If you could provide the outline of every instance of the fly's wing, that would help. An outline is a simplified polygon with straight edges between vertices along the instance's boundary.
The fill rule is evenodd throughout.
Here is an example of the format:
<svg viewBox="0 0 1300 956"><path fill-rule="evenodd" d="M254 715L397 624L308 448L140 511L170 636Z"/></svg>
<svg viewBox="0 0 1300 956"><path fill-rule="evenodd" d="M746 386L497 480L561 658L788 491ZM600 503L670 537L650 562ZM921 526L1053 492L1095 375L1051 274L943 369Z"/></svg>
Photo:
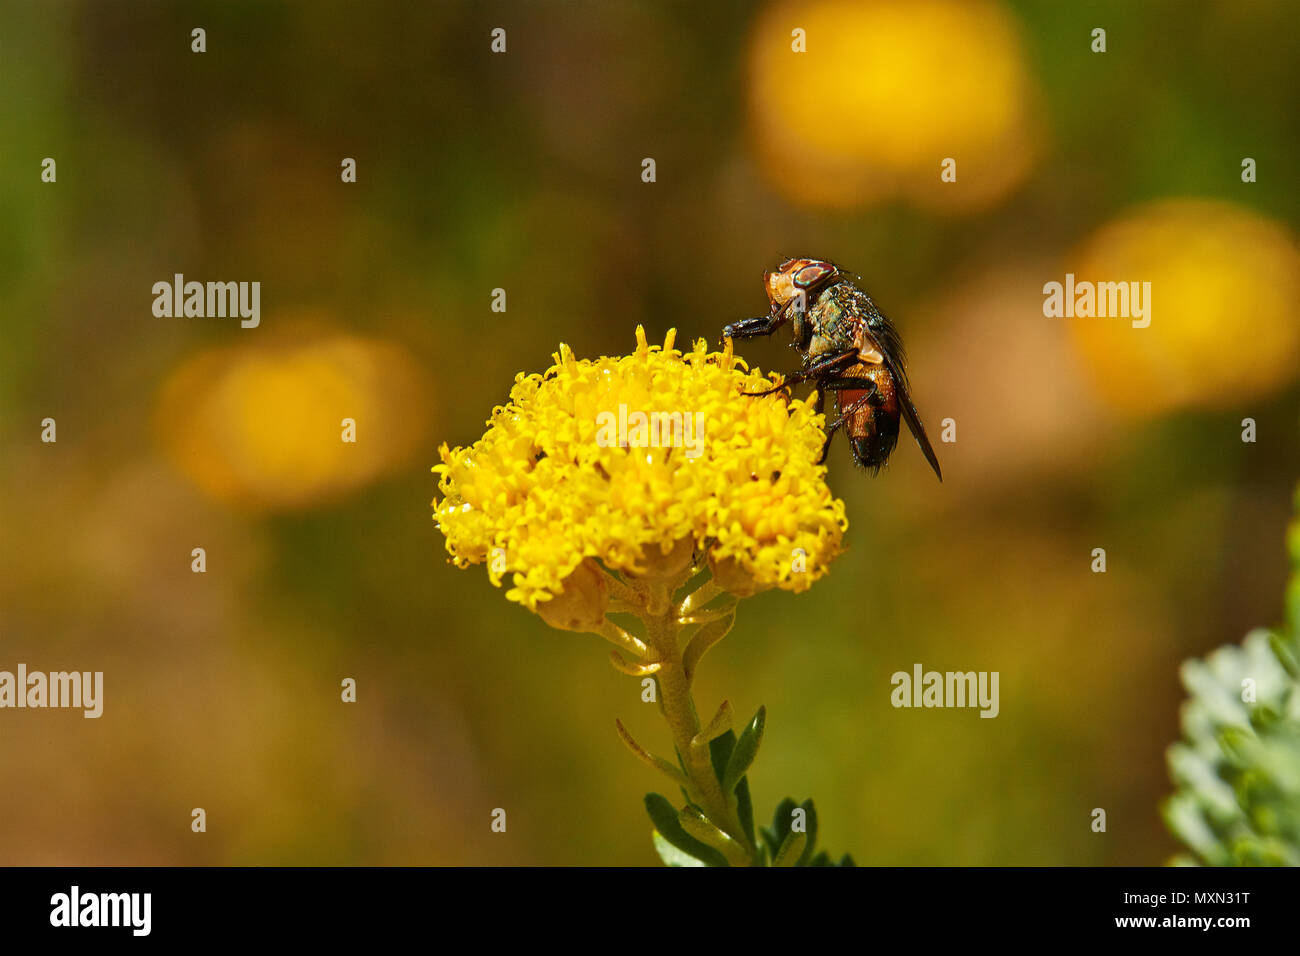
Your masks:
<svg viewBox="0 0 1300 956"><path fill-rule="evenodd" d="M895 327L875 306L865 294L868 321L862 324L861 336L865 341L858 343L859 349L874 348L882 355L886 367L894 379L900 412L927 460L941 482L942 478L940 466L916 409L911 401L905 367L905 355L902 342Z"/></svg>
<svg viewBox="0 0 1300 956"><path fill-rule="evenodd" d="M935 472L938 478L942 483L942 475L939 463L917 412L905 388L900 388L899 393L899 404L901 413L927 460Z"/></svg>

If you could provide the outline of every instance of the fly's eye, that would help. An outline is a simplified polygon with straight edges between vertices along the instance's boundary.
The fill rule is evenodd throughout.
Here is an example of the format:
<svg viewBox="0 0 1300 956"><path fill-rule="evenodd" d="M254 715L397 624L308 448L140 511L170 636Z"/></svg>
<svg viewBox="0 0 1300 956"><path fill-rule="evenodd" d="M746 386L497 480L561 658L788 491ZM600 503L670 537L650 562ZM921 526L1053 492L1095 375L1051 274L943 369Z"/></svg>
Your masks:
<svg viewBox="0 0 1300 956"><path fill-rule="evenodd" d="M796 287L804 289L809 289L824 279L835 271L835 267L827 263L817 262L804 267L795 274L793 282Z"/></svg>

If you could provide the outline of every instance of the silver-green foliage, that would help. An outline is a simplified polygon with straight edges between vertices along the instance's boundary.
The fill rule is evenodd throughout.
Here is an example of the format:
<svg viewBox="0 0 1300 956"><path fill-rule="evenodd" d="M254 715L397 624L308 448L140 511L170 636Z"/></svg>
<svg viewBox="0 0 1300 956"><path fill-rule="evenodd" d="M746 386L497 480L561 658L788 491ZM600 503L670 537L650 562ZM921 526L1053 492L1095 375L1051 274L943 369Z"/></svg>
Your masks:
<svg viewBox="0 0 1300 956"><path fill-rule="evenodd" d="M1161 807L1168 827L1191 850L1174 861L1186 865L1300 865L1300 524L1297 520L1287 532L1293 572L1287 591L1287 625L1275 630L1255 630L1241 644L1221 647L1202 660L1186 661L1180 672L1189 696L1180 713L1184 739L1168 749L1169 770L1178 789Z"/></svg>

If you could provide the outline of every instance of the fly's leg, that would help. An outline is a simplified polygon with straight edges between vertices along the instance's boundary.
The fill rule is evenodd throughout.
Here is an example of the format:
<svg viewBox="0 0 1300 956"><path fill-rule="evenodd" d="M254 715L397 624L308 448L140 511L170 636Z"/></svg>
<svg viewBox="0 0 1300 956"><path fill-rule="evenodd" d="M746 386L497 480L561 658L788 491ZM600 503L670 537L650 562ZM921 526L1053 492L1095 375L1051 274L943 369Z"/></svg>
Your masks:
<svg viewBox="0 0 1300 956"><path fill-rule="evenodd" d="M877 389L875 381L869 378L851 377L847 376L828 380L819 384L818 403L819 414L824 406L822 396L825 391L849 391L861 389L865 392L848 407L843 410L837 420L829 425L826 430L827 436L817 463L819 465L824 464L828 456L831 442L836 432L846 423L850 416L875 397Z"/></svg>
<svg viewBox="0 0 1300 956"><path fill-rule="evenodd" d="M781 383L758 393L743 393L755 397L769 395L793 385L813 379L827 378L828 381L841 380L833 376L856 364L859 350L855 347L820 358L811 365L784 378Z"/></svg>
<svg viewBox="0 0 1300 956"><path fill-rule="evenodd" d="M774 310L768 315L749 318L739 320L724 327L722 334L722 338L744 339L771 335L781 327L788 318L782 310Z"/></svg>
<svg viewBox="0 0 1300 956"><path fill-rule="evenodd" d="M820 388L827 391L847 391L864 390L867 394L853 403L855 407L862 401L874 398L877 388L876 382L871 378L850 376L843 376L829 379L819 384Z"/></svg>
<svg viewBox="0 0 1300 956"><path fill-rule="evenodd" d="M771 335L790 320L792 311L800 309L807 297L799 295L778 308L774 306L768 315L739 320L724 327L721 338L744 339Z"/></svg>

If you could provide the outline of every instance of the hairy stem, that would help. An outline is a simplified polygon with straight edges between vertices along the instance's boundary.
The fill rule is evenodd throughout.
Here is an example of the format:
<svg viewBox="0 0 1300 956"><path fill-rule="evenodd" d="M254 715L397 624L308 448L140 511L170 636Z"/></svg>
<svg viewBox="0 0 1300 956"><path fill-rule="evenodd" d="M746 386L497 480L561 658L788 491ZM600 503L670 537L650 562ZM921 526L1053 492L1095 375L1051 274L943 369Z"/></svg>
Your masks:
<svg viewBox="0 0 1300 956"><path fill-rule="evenodd" d="M708 820L743 846L753 860L757 850L750 842L739 819L734 799L724 793L713 768L707 741L698 740L702 728L691 690L691 681L684 662L679 642L681 608L673 604L661 590L649 604L660 613L646 613L645 619L651 661L661 665L655 676L659 686L661 710L669 726L676 748Z"/></svg>

